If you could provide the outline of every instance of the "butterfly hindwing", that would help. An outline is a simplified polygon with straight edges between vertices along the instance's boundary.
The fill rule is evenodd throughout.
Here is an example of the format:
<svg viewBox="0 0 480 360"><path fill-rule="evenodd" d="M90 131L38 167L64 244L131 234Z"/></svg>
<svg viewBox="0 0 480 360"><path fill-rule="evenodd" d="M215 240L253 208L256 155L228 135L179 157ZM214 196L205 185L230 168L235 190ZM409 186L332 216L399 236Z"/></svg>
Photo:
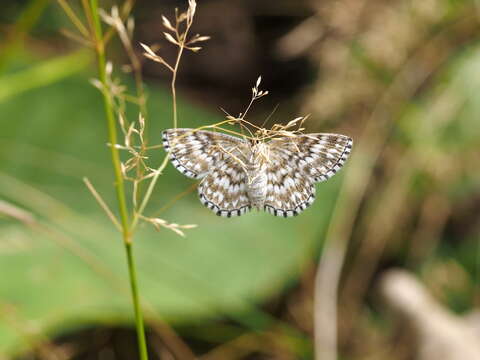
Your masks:
<svg viewBox="0 0 480 360"><path fill-rule="evenodd" d="M238 158L227 157L213 168L211 172L200 182L198 189L200 199L203 204L220 216L230 217L243 215L251 209L250 202L246 190L246 186L247 177Z"/></svg>
<svg viewBox="0 0 480 360"><path fill-rule="evenodd" d="M273 215L287 217L296 216L312 204L315 198L315 186L312 177L305 177L303 173L297 170L297 162L288 160L272 151L267 172L267 190L264 209Z"/></svg>

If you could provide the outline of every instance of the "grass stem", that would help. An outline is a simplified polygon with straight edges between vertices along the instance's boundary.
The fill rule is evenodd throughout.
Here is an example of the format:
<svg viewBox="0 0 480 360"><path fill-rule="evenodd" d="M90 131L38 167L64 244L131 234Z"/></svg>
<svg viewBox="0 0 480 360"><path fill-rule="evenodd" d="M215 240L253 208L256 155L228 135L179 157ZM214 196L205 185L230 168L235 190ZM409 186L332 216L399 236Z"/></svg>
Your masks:
<svg viewBox="0 0 480 360"><path fill-rule="evenodd" d="M102 31L98 8L98 0L90 0L90 5L92 24L94 29L95 41L98 63L99 79L104 88L103 95L105 113L106 115L111 154L115 177L115 187L117 196L123 240L126 252L132 299L134 310L135 320L139 351L140 360L148 360L148 356L143 319L139 298L139 293L137 283L137 278L132 245L132 235L130 229L128 209L126 199L124 181L121 169L121 163L118 150L115 146L117 143L117 132L112 99L108 92L105 50L105 44Z"/></svg>
<svg viewBox="0 0 480 360"><path fill-rule="evenodd" d="M146 343L146 338L144 329L143 316L141 307L139 299L139 294L137 282L136 268L133 253L132 243L131 238L126 237L124 240L127 258L131 291L132 293L132 298L134 309L137 338L139 350L139 355L141 360L148 360L148 355Z"/></svg>
<svg viewBox="0 0 480 360"><path fill-rule="evenodd" d="M172 101L173 115L173 128L177 128L178 122L177 108L176 89L176 82L179 64L180 64L180 60L183 53L184 48L183 44L181 44L178 52L173 72L171 84Z"/></svg>

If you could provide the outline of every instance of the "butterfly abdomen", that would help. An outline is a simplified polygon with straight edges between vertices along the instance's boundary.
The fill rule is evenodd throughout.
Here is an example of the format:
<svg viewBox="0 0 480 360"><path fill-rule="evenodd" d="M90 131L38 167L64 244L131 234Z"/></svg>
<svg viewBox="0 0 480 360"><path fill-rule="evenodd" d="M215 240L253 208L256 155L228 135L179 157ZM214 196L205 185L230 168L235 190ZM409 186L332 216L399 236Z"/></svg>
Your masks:
<svg viewBox="0 0 480 360"><path fill-rule="evenodd" d="M265 169L254 167L256 168L251 169L247 169L247 194L252 206L258 209L262 209L264 205L265 200L267 191L267 175Z"/></svg>

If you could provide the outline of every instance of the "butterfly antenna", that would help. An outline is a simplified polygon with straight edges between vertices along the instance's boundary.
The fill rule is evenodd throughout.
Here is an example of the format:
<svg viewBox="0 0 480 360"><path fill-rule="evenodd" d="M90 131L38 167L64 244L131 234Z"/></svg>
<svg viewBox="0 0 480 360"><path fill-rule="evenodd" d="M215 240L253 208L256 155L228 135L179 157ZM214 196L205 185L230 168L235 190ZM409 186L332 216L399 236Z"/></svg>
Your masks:
<svg viewBox="0 0 480 360"><path fill-rule="evenodd" d="M262 122L261 128L264 128L270 119L271 118L278 108L279 107L279 103L277 103L274 108L267 117L263 123Z"/></svg>
<svg viewBox="0 0 480 360"><path fill-rule="evenodd" d="M228 123L231 121L233 124L235 120L237 120L239 119L234 117L227 112L224 108L220 107L220 109L225 115L227 119L226 120L227 124ZM234 133L236 135L240 135L244 137L245 136L242 128L240 128L240 134L236 131L228 131L225 129L221 129L225 131ZM223 121L222 123L224 123Z"/></svg>
<svg viewBox="0 0 480 360"><path fill-rule="evenodd" d="M242 131L244 128L249 133L251 138L254 138L255 137L251 130L244 124L243 123L243 119L241 119L240 123L239 123L241 127ZM243 130L242 133L243 135Z"/></svg>

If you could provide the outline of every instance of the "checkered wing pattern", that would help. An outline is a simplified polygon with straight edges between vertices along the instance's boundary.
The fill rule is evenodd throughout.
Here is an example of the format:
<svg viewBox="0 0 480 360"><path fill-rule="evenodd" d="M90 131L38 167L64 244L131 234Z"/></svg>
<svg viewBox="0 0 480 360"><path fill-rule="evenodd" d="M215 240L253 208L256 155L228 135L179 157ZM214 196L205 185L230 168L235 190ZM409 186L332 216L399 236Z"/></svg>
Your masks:
<svg viewBox="0 0 480 360"><path fill-rule="evenodd" d="M251 207L246 188L247 176L238 158L230 157L225 157L220 163L216 165L210 173L203 179L199 185L198 190L201 202L210 209L220 216L229 217L239 216L244 214L249 211Z"/></svg>
<svg viewBox="0 0 480 360"><path fill-rule="evenodd" d="M168 129L163 132L163 146L169 152L172 164L185 175L192 178L203 178L199 185L198 190L201 202L218 215L228 217L244 215L251 208L246 191L246 175L244 169L247 157L250 153L249 144L242 139L220 133L188 129Z"/></svg>
<svg viewBox="0 0 480 360"><path fill-rule="evenodd" d="M248 151L248 144L242 139L225 134L207 131L180 128L178 129L169 129L162 132L164 149L170 154L170 159L173 165L181 172L185 175L192 178L202 178L208 174L213 168L218 166L225 158L232 157L243 158Z"/></svg>
<svg viewBox="0 0 480 360"><path fill-rule="evenodd" d="M351 152L353 140L345 135L317 133L319 134L309 134L293 137L274 139L268 143L270 152L267 173L268 184L265 205L265 210L274 215L286 217L297 215L313 203L315 196L315 182L325 181L334 175L341 168Z"/></svg>

